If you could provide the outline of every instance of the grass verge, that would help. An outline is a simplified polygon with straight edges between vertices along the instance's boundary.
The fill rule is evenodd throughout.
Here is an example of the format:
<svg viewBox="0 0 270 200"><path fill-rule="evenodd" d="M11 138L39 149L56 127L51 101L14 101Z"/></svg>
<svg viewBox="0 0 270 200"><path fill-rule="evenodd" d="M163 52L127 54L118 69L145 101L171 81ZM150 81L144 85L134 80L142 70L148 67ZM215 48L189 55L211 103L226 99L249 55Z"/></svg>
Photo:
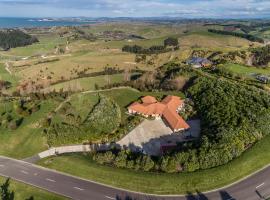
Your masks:
<svg viewBox="0 0 270 200"><path fill-rule="evenodd" d="M10 185L10 190L14 191L15 195L15 199L22 200L29 198L32 196L36 200L63 200L68 198L61 197L57 195L53 194L43 190L15 181L11 180ZM5 182L6 179L2 177L0 177L0 182L1 184Z"/></svg>
<svg viewBox="0 0 270 200"><path fill-rule="evenodd" d="M87 155L77 154L65 155L46 159L39 162L42 166L54 169L91 180L110 185L134 191L156 194L186 194L187 192L206 191L225 186L238 180L260 169L270 163L270 151L268 151L270 143L270 136L268 136L256 144L250 149L245 152L242 156L223 166L191 173L170 174L152 173L146 173L114 168L106 166L101 166L91 161ZM76 162L76 168L73 167Z"/></svg>

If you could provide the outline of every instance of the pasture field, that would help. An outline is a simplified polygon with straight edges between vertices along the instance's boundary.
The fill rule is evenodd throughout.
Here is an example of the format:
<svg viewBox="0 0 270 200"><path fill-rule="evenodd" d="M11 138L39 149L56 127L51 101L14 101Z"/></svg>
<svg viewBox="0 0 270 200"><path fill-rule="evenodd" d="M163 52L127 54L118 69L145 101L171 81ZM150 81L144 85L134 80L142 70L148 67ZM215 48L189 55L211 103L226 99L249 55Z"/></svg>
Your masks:
<svg viewBox="0 0 270 200"><path fill-rule="evenodd" d="M253 74L259 74L270 75L270 68L262 68L250 66L246 66L237 64L233 64L227 63L229 64L225 64L224 67L233 72L239 74L247 76L251 76Z"/></svg>
<svg viewBox="0 0 270 200"><path fill-rule="evenodd" d="M139 23L133 26L123 23L112 23L108 24L98 24L82 28L85 32L94 33L98 38L95 42L84 39L70 40L65 36L60 37L56 29L50 33L37 35L40 42L29 46L12 49L10 51L1 53L6 56L14 56L11 63L13 74L22 81L29 81L34 79L35 83L40 83L45 79L49 79L51 83L57 82L60 80L68 80L78 78L78 73L82 72L86 73L99 72L103 70L107 66L122 69L134 69L153 70L165 63L174 60L185 61L191 54L194 49L213 50L220 50L224 52L240 49L245 49L249 47L250 42L244 39L231 36L220 35L206 32L208 27L203 27L198 25L188 26L181 26L159 25ZM123 45L139 45L147 48L156 45L163 45L164 40L169 36L178 37L181 48L177 51L148 56L150 63L136 63L134 54L121 52ZM142 36L147 39L104 39L102 35L106 31L123 31L124 34L128 35L132 34ZM62 45L65 50L62 54L56 51L56 46Z"/></svg>
<svg viewBox="0 0 270 200"><path fill-rule="evenodd" d="M117 74L113 75L104 75L93 77L87 77L83 78L75 79L61 83L53 85L48 88L49 90L53 90L58 91L62 89L65 91L72 90L73 87L76 90L82 90L86 91L91 90L96 90L95 85L99 87L98 88L106 86L108 83L108 82L112 84L115 83L120 83L124 81L124 75L122 74Z"/></svg>
<svg viewBox="0 0 270 200"><path fill-rule="evenodd" d="M53 53L57 45L64 44L65 44L66 40L65 38L60 38L58 35L50 33L47 34L38 36L39 42L28 46L14 48L7 52L3 53L3 55L19 57L23 58L33 56L47 54Z"/></svg>

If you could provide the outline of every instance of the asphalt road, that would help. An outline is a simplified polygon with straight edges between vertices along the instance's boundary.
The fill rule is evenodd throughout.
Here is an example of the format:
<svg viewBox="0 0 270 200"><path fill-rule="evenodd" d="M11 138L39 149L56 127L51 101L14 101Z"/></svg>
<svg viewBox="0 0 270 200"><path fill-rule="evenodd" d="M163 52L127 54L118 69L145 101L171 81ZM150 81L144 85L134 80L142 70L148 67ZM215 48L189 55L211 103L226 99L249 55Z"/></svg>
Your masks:
<svg viewBox="0 0 270 200"><path fill-rule="evenodd" d="M212 192L205 194L198 193L196 196L189 195L176 197L150 196L132 193L120 190L106 186L78 178L37 166L29 163L0 156L0 175L26 183L73 199L80 200L130 200L126 197L131 197L138 200L208 200L254 200L267 199L270 195L270 167L269 167L246 179L223 190Z"/></svg>

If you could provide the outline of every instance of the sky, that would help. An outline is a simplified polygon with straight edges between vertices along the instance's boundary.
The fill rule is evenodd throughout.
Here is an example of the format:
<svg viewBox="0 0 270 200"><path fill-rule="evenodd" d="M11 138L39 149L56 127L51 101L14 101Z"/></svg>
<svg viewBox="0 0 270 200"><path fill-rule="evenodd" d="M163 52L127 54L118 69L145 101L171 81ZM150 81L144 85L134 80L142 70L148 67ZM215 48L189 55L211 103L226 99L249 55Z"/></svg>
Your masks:
<svg viewBox="0 0 270 200"><path fill-rule="evenodd" d="M0 16L5 17L165 17L200 18L270 18L270 0L0 0Z"/></svg>

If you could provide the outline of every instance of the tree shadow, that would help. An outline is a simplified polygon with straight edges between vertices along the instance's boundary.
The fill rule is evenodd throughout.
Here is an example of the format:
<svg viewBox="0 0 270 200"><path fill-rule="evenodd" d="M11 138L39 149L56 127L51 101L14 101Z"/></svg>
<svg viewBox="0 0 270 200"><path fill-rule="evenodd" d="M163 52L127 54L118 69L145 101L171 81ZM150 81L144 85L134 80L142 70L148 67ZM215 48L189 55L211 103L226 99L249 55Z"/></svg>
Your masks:
<svg viewBox="0 0 270 200"><path fill-rule="evenodd" d="M208 199L204 194L199 191L196 191L196 194L190 193L192 192L187 192L186 199L189 200L208 200Z"/></svg>
<svg viewBox="0 0 270 200"><path fill-rule="evenodd" d="M222 200L237 200L231 196L227 191L222 190L222 191L219 192Z"/></svg>
<svg viewBox="0 0 270 200"><path fill-rule="evenodd" d="M140 198L137 194L137 196L124 194L120 194L122 195L116 195L116 200L158 200L156 199L162 200L159 198L148 196L140 196Z"/></svg>

